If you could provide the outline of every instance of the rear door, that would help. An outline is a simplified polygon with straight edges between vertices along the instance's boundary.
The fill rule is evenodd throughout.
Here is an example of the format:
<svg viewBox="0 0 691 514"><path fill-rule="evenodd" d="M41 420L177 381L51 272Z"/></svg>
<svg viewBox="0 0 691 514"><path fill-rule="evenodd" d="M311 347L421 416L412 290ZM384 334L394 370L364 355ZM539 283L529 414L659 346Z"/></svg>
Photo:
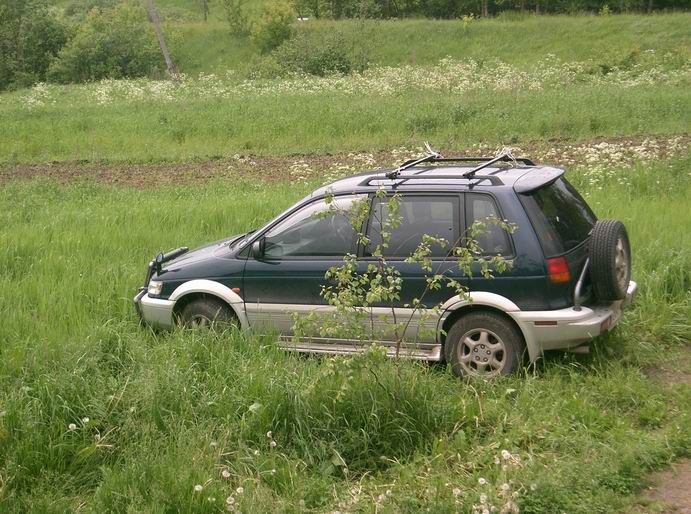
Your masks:
<svg viewBox="0 0 691 514"><path fill-rule="evenodd" d="M474 237L481 250L481 254L472 266L472 276L470 280L472 291L494 293L509 299L520 307L531 306L532 299L536 297L541 298L544 294L544 268L541 262L536 267L519 248L517 249L514 239L510 233L491 220L513 220L513 216L501 210L497 197L488 193L465 193L465 206L466 232L470 238L470 229L476 221L486 224L484 231ZM501 273L493 271L491 278L482 277L480 258L488 259L497 255L514 262L514 266Z"/></svg>
<svg viewBox="0 0 691 514"><path fill-rule="evenodd" d="M431 274L423 269L419 263L408 263L404 260L412 255L426 234L447 240L446 246L432 245L432 273L445 273L467 285L467 279L458 275L453 257L448 254L461 238L462 199L460 194L443 194L433 193L400 193L398 215L392 214L389 208L391 197L373 199L367 230L367 235L370 241L363 249L359 270L364 273L368 265L377 263L378 259L372 255L385 241L387 245L381 249L389 264L397 269L402 279L400 299L392 304L384 302L375 305L375 320L378 325L408 324L404 336L407 341L432 342L435 338L436 317L424 312L456 295L454 291L444 285L438 290L427 289L427 279ZM390 228L386 227L386 219L399 219L398 227ZM381 335L382 339L395 339L401 334L391 332ZM416 310L411 307L417 298L425 308ZM426 330L418 331L421 318ZM383 238L381 233L389 231L391 235Z"/></svg>

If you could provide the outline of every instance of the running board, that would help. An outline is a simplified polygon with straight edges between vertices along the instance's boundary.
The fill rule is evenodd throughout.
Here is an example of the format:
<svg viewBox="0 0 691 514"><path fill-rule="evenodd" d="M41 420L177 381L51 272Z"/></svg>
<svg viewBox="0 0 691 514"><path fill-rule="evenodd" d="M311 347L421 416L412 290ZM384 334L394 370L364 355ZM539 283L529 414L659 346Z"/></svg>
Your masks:
<svg viewBox="0 0 691 514"><path fill-rule="evenodd" d="M303 339L297 342L293 341L290 336L280 336L278 341L281 348L286 350L309 353L326 354L351 354L363 352L368 345L378 345L385 348L388 357L395 357L397 343L393 341L372 341L364 342L357 340L322 338ZM400 346L399 356L417 360L436 361L441 361L441 345L437 343L415 343L403 342Z"/></svg>

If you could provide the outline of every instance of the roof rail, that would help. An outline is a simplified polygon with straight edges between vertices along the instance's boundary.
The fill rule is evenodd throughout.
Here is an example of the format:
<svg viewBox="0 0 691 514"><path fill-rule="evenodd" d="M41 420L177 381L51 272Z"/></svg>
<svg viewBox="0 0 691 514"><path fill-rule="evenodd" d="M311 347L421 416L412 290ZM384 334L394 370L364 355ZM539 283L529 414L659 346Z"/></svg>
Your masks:
<svg viewBox="0 0 691 514"><path fill-rule="evenodd" d="M408 175L391 179L389 176L389 171L386 174L371 176L365 178L358 186L369 186L371 182L385 180L398 180L397 185L400 185L410 180L427 180L431 181L452 180L471 180L476 181L471 185L476 185L484 181L489 181L493 185L501 185L504 183L497 175L475 175L467 177L462 175L456 175L452 174L444 175L426 175L422 174Z"/></svg>
<svg viewBox="0 0 691 514"><path fill-rule="evenodd" d="M432 149L428 143L424 143L429 154L423 157L406 161L397 168L386 173L386 178L393 179L399 178L402 171L426 163L463 162L481 162L482 164L461 174L462 177L469 178L473 177L476 172L498 162L517 162L529 166L536 166L532 160L525 158L515 158L509 149L503 149L494 157L462 157L446 158L442 157L440 153Z"/></svg>

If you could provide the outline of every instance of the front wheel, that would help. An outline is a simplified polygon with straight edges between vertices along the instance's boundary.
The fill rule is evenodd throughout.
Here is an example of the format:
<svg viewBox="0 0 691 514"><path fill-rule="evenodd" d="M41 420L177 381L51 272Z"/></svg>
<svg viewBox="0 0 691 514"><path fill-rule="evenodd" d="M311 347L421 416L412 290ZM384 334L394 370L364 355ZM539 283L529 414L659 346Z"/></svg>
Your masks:
<svg viewBox="0 0 691 514"><path fill-rule="evenodd" d="M184 306L179 314L178 318L180 325L189 328L213 328L228 329L237 325L237 319L228 305L221 301L209 298L199 298L189 302Z"/></svg>
<svg viewBox="0 0 691 514"><path fill-rule="evenodd" d="M512 374L519 369L525 350L525 345L521 332L507 319L501 315L490 312L475 312L463 316L453 324L447 335L445 347L446 361L451 364L453 373L459 377L478 378L491 378L496 376Z"/></svg>

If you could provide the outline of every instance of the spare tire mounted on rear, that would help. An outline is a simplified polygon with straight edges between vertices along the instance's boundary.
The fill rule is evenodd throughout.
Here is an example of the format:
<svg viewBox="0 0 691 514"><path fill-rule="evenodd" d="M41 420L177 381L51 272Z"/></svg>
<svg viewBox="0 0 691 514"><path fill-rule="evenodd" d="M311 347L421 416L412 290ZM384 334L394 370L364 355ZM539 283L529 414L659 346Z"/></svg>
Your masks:
<svg viewBox="0 0 691 514"><path fill-rule="evenodd" d="M625 227L619 220L597 220L591 232L589 248L590 270L590 275L593 291L597 300L603 302L609 302L625 299L631 276L631 251L628 237Z"/></svg>

